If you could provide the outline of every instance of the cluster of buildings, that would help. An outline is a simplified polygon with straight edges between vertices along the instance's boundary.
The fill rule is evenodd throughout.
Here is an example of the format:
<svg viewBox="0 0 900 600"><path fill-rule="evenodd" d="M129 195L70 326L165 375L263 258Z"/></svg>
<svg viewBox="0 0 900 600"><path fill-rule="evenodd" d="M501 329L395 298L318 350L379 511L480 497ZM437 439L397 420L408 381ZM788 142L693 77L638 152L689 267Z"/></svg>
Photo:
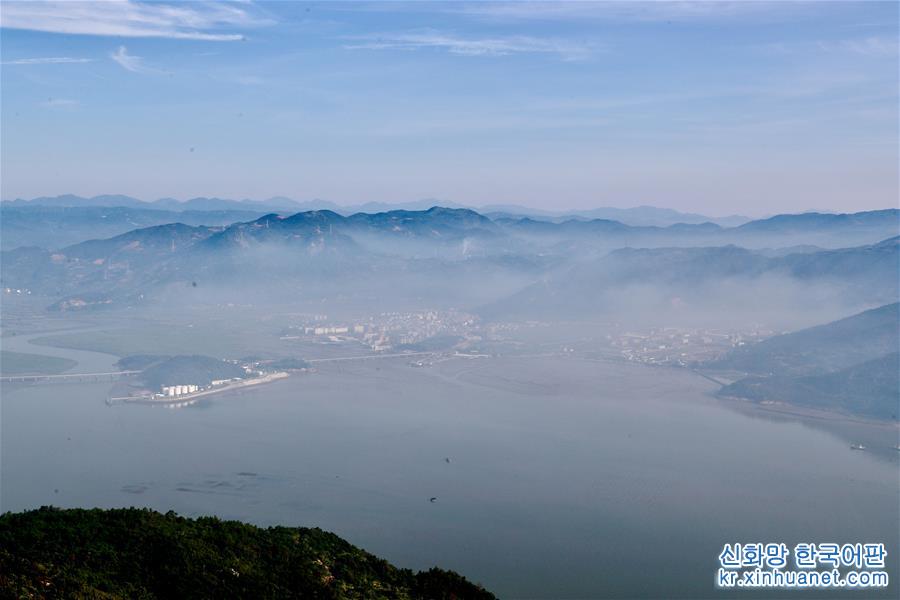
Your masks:
<svg viewBox="0 0 900 600"><path fill-rule="evenodd" d="M229 379L212 380L209 386L201 386L194 384L179 384L175 385L161 386L161 392L155 395L159 398L173 398L221 386L243 380L240 378L231 378Z"/></svg>
<svg viewBox="0 0 900 600"><path fill-rule="evenodd" d="M280 337L285 340L300 339L335 342L354 341L363 344L376 351L388 350L396 346L415 343L440 335L451 335L469 339L477 337L472 330L478 325L476 317L463 312L430 310L413 312L385 312L354 323L329 323L326 315L315 315L302 322L288 327Z"/></svg>
<svg viewBox="0 0 900 600"><path fill-rule="evenodd" d="M182 385L161 386L161 396L168 397L174 397L195 392L199 390L199 386L194 384L184 384Z"/></svg>
<svg viewBox="0 0 900 600"><path fill-rule="evenodd" d="M644 333L626 332L607 336L612 347L619 350L622 357L628 360L651 364L685 366L718 359L732 349L770 337L777 332L761 328L753 328L743 331L728 331L709 329L661 328Z"/></svg>
<svg viewBox="0 0 900 600"><path fill-rule="evenodd" d="M353 325L351 326L333 326L329 327L325 326L311 327L303 327L303 331L304 335L324 336L331 335L346 335L350 334L359 335L365 333L365 325Z"/></svg>

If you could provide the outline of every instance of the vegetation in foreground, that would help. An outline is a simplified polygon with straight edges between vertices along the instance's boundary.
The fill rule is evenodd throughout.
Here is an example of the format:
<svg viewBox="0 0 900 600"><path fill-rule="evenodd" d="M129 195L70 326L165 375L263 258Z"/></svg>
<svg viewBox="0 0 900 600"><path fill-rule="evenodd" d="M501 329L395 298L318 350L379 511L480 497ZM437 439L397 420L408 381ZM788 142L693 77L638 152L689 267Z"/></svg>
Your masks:
<svg viewBox="0 0 900 600"><path fill-rule="evenodd" d="M456 573L435 568L417 573L396 567L321 529L281 527L265 528L209 517L188 520L171 512L163 514L147 509L62 509L44 507L34 511L0 514L0 598L72 598L294 598L494 599L493 595Z"/></svg>

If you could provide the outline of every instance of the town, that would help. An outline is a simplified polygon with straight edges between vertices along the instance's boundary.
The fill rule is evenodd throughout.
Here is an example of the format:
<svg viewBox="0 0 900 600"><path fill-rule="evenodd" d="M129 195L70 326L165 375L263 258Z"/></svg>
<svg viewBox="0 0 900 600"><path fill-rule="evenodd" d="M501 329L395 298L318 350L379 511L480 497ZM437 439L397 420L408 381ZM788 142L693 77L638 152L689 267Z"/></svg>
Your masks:
<svg viewBox="0 0 900 600"><path fill-rule="evenodd" d="M772 336L778 332L761 327L753 327L743 330L697 329L669 327L662 327L643 332L627 331L607 336L612 347L626 360L640 362L645 364L689 367L703 362L715 360L734 348L753 343Z"/></svg>
<svg viewBox="0 0 900 600"><path fill-rule="evenodd" d="M482 338L477 331L479 324L478 318L468 312L428 310L415 312L384 312L363 320L348 322L331 322L327 315L314 315L304 318L299 318L282 332L280 339L335 343L346 342L358 343L375 352L381 352L394 349L413 350L417 344L432 340L447 347L463 341L474 342Z"/></svg>

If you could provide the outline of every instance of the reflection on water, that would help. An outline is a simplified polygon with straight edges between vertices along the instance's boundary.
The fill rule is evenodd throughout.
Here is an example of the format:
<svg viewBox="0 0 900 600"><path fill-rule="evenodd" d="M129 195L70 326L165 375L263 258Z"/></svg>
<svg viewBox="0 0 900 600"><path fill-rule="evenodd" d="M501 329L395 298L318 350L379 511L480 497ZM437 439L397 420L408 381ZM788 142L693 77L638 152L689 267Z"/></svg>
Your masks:
<svg viewBox="0 0 900 600"><path fill-rule="evenodd" d="M38 386L4 390L2 429L2 510L18 510L50 503L63 506L146 506L190 515L213 514L260 523L320 526L405 567L423 568L436 564L462 572L505 597L671 596L676 588L686 597L712 597L717 554L724 542L884 541L897 557L898 505L900 498L897 463L850 450L843 439L793 420L752 418L725 407L709 395L715 385L687 372L557 358L455 359L425 368L412 368L402 360L332 365L263 387L220 395L180 410L103 404L108 384Z"/></svg>

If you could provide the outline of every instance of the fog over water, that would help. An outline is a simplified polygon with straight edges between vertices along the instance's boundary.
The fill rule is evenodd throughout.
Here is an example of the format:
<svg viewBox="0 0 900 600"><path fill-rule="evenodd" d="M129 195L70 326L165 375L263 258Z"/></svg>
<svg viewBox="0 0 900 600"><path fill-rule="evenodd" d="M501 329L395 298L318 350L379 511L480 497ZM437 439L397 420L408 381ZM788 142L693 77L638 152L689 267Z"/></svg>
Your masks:
<svg viewBox="0 0 900 600"><path fill-rule="evenodd" d="M212 514L259 524L318 525L402 566L422 569L436 564L459 571L503 597L585 598L598 596L709 597L717 594L712 581L722 543L738 541L880 541L897 548L898 462L889 456L849 451L845 439L797 420L778 421L733 410L711 395L717 385L689 371L563 356L522 356L503 358L450 358L420 368L401 358L323 363L316 369L264 387L220 395L183 409L103 404L110 383L4 387L2 430L2 510L21 510L51 503L61 506L145 506L192 515ZM111 367L115 357L73 352L93 368ZM889 446L897 430L876 430L873 445ZM13 341L17 351L39 348L22 338Z"/></svg>
<svg viewBox="0 0 900 600"><path fill-rule="evenodd" d="M59 2L0 3L0 595L112 597L279 597L501 600L900 598L900 2L625 1L305 2L282 0ZM808 572L795 554L797 544L884 545L887 586L853 589L786 589ZM720 561L726 544L785 544L787 562L746 559L737 567ZM787 587L721 587L720 567L744 583L758 565L767 577L783 566ZM815 576L861 569L879 585L878 564L853 565L845 553L837 565L818 559Z"/></svg>
<svg viewBox="0 0 900 600"><path fill-rule="evenodd" d="M503 598L730 597L741 593L715 587L719 553L725 543L884 543L891 559L900 555L900 442L898 438L900 342L900 211L786 215L734 225L704 223L638 226L602 219L542 220L533 215L493 215L442 207L344 215L328 210L275 214L214 226L163 223L56 247L51 234L62 220L79 214L86 235L106 213L23 203L0 209L29 225L18 236L31 244L2 252L2 472L0 508L144 506L189 516L212 515L256 524L321 527L403 568L451 568ZM896 597L898 562L889 560L890 587L864 590L865 597Z"/></svg>

